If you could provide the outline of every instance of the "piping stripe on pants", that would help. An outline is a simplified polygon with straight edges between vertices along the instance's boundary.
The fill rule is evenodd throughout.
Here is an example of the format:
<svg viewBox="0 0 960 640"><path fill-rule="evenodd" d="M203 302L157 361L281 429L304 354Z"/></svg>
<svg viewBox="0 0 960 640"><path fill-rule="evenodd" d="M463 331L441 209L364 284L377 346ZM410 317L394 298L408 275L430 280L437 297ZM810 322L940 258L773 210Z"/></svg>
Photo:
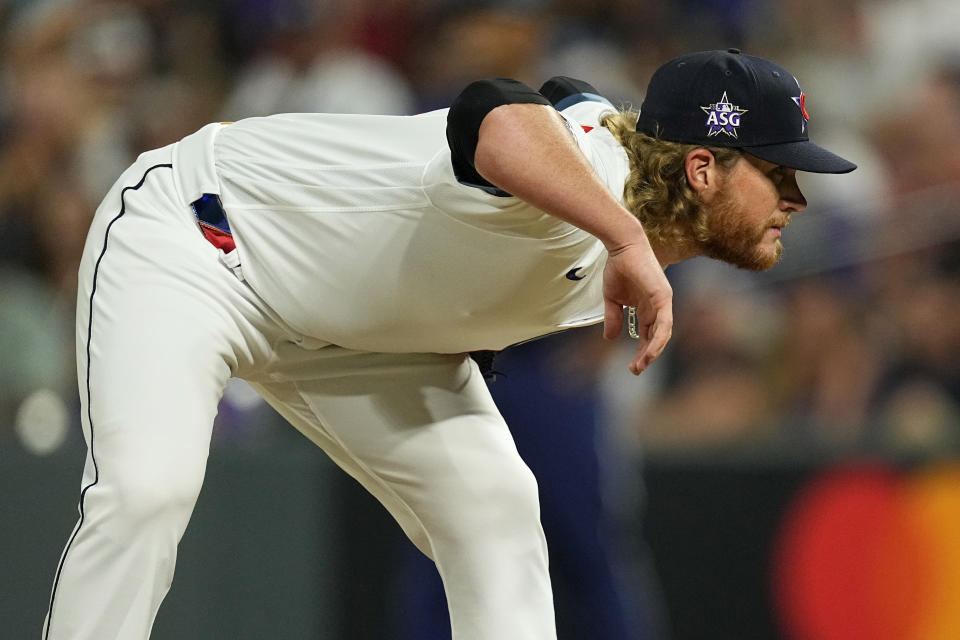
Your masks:
<svg viewBox="0 0 960 640"><path fill-rule="evenodd" d="M80 499L78 507L80 518L64 550L57 568L50 598L44 640L48 640L52 625L53 611L57 589L67 555L83 524L85 515L84 506L84 501L87 491L99 482L99 470L97 466L94 448L94 429L91 406L90 367L91 367L90 350L93 321L93 302L97 287L97 280L100 264L107 250L111 227L125 214L126 206L123 197L128 190L138 190L144 183L147 177L154 169L163 168L173 168L172 164L167 163L152 166L146 170L137 185L124 187L121 192L120 197L121 204L119 213L109 222L105 232L103 246L94 268L92 286L89 300L90 304L88 320L86 348L86 393L88 424L90 429L89 452L94 470L94 479L81 490Z"/></svg>

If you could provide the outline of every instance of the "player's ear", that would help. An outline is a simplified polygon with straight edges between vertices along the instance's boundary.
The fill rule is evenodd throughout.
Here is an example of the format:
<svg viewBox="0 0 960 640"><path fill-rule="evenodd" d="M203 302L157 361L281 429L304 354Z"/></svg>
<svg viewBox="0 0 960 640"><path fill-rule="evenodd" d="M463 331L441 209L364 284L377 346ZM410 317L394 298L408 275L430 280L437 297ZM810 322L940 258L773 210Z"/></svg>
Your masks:
<svg viewBox="0 0 960 640"><path fill-rule="evenodd" d="M719 168L714 156L708 149L700 147L692 150L685 156L685 173L689 186L697 193L702 196L707 194L711 188L716 186L718 178L717 173Z"/></svg>

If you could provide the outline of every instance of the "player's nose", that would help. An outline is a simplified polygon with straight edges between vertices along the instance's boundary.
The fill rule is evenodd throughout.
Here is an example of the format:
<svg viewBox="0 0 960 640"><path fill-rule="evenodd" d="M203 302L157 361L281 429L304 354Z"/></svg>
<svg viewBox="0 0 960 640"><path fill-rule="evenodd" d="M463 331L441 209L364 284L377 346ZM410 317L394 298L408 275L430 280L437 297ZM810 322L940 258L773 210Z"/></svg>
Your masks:
<svg viewBox="0 0 960 640"><path fill-rule="evenodd" d="M784 178L780 184L780 192L779 209L784 212L795 213L803 211L807 207L807 202L796 180L796 170L791 170Z"/></svg>

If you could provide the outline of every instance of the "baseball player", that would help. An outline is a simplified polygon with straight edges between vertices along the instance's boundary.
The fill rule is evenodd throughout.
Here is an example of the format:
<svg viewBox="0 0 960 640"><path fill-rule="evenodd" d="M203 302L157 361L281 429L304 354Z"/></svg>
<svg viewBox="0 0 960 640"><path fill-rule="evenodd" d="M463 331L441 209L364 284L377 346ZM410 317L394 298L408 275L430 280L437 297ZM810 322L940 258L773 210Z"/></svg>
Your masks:
<svg viewBox="0 0 960 640"><path fill-rule="evenodd" d="M640 114L618 113L585 82L555 77L537 91L515 81L493 78L468 85L450 108L413 117L288 114L206 126L175 144L142 154L109 191L94 218L80 267L77 324L78 374L87 451L78 518L56 570L43 639L145 639L174 573L176 553L202 483L215 411L228 378L244 377L286 418L383 503L417 547L435 561L445 587L454 639L555 639L552 597L534 479L523 464L469 352L498 349L563 329L603 322L606 338L618 335L628 306L639 345L630 370L638 375L660 354L671 334L673 296L662 267L701 253L753 269L769 268L779 255L781 228L806 205L795 180L795 171L846 172L855 166L809 142L804 94L789 72L765 60L731 52L700 52L666 63L653 78Z"/></svg>

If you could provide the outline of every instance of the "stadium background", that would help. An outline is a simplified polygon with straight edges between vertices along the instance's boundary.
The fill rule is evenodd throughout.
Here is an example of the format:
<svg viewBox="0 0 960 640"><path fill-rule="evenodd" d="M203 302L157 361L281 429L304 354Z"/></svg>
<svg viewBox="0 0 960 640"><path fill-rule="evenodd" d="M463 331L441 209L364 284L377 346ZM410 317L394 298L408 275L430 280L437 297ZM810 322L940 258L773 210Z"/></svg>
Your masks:
<svg viewBox="0 0 960 640"><path fill-rule="evenodd" d="M73 523L83 454L74 377L72 322L76 269L89 217L110 183L140 151L171 142L208 122L285 111L413 113L446 105L465 83L480 76L509 76L536 86L552 74L583 77L616 102L638 105L650 72L663 61L684 51L734 46L775 60L798 75L807 94L813 138L861 165L850 177L801 177L811 207L787 230L784 262L767 275L747 274L696 260L668 270L676 292L676 330L664 359L638 380L626 373L630 343L600 344L597 331L554 342L545 362L552 393L580 396L601 415L613 508L631 539L648 547L659 586L655 599L671 638L934 639L960 637L960 469L955 463L960 441L960 223L960 6L950 0L508 0L497 2L442 0L0 0L0 637L36 637L60 551ZM389 638L398 613L397 558L406 544L380 509L241 385L232 385L217 418L207 483L183 543L173 590L159 615L155 638Z"/></svg>

